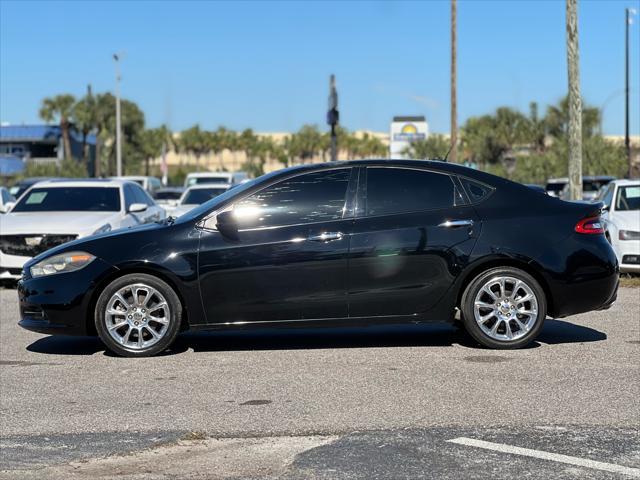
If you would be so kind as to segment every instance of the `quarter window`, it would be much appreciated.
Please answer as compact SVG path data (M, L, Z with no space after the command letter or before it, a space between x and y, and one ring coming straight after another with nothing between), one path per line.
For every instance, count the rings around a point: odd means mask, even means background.
M367 168L367 215L383 215L453 207L455 201L456 193L452 179L449 175L426 171L412 169L392 168Z
M235 204L233 210L240 227L244 229L310 223L337 220L342 218L345 205L346 192L350 177L351 169L337 169L300 175L268 187L253 195Z
M474 203L480 202L490 195L493 190L491 187L464 177L460 177L460 180L467 193L469 196L471 202Z

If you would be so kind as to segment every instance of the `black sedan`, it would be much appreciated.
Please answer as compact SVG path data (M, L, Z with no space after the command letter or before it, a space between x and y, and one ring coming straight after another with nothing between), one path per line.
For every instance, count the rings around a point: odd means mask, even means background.
M484 346L495 348L519 348L532 342L541 330L546 316L559 317L606 308L615 301L618 282L618 266L614 252L604 236L599 216L601 205L565 202L495 176L444 162L377 160L299 166L271 173L232 189L174 220L106 233L61 245L27 262L18 288L22 328L49 334L97 334L113 352L128 356L149 356L165 350L183 329L227 329L273 326L331 326L456 321L456 310L467 331Z

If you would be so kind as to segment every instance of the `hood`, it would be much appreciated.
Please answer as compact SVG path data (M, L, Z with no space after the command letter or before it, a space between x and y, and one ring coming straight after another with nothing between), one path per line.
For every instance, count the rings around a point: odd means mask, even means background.
M75 212L23 212L9 213L2 216L0 220L0 230L3 235L20 234L74 234L82 236L91 234L108 222L114 227L120 217L120 212Z
M640 231L640 212L636 210L637 211L616 211L609 213L609 220L616 225L617 229L636 231L636 232Z

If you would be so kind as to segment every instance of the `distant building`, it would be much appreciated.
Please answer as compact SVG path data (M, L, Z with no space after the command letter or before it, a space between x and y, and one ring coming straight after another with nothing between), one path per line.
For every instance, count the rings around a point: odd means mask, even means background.
M390 158L396 159L409 158L404 152L409 147L412 142L426 140L429 135L429 130L428 125L424 116L397 116L393 118L390 129Z
M0 130L0 156L17 158L26 164L30 162L43 163L59 162L63 157L63 142L61 128L56 125L1 125ZM81 134L72 129L70 135L71 151L73 158L79 159L83 157L83 142ZM92 166L95 156L95 149L96 139L94 135L88 135L86 141L89 147L88 163Z

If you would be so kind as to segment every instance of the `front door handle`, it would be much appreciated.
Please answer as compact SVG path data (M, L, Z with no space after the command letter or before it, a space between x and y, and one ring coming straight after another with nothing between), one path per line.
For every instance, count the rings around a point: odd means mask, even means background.
M343 234L340 232L327 232L317 235L313 235L308 237L308 241L323 242L327 242L332 241L339 240L343 238Z
M473 220L469 219L464 219L466 220L448 220L439 224L438 227L452 228L467 227L472 227L474 224Z

